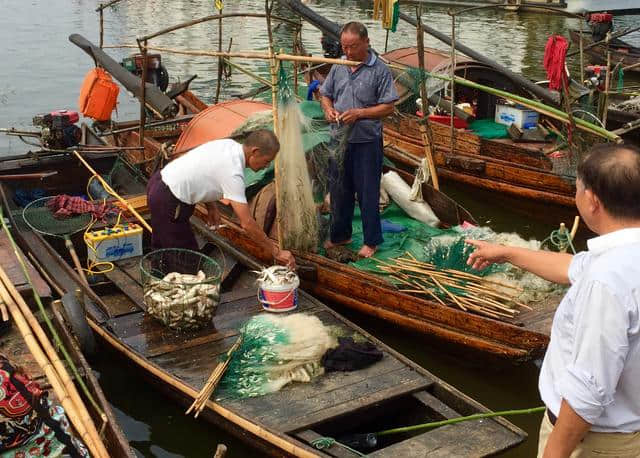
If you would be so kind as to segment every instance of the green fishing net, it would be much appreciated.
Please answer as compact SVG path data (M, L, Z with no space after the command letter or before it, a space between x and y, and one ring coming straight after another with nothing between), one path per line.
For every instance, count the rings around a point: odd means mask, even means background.
M234 398L242 398L259 396L278 391L290 382L308 382L324 372L320 360L327 350L337 346L337 336L340 332L334 328L324 325L317 316L300 313L277 315L264 313L253 317L241 328L242 341L238 350L234 353L219 387L219 397Z

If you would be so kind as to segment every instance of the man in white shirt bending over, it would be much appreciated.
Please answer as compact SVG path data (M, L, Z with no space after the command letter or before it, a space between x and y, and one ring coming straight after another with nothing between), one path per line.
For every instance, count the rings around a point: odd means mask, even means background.
M185 248L195 250L199 249L189 222L197 204L204 203L207 208L209 225L218 225L219 219L216 202L223 199L229 202L241 225L251 239L258 243L280 263L291 267L295 267L295 260L291 252L279 249L277 245L270 240L251 215L245 194L244 169L248 167L255 171L265 168L275 157L280 147L277 137L270 131L262 129L251 132L242 144L230 139L225 139L208 142L191 150L168 164L150 178L147 188L147 196L153 230L153 248Z
M588 251L573 255L543 251L535 251L468 240L476 248L467 262L477 269L483 269L492 263L507 262L532 272L548 280L571 285L554 316L549 344L540 373L539 388L541 397L547 407L541 426L538 457L560 457L614 456L623 458L640 456L640 149L621 145L605 145L593 148L578 166L575 199L578 210L587 226L599 236L588 241Z

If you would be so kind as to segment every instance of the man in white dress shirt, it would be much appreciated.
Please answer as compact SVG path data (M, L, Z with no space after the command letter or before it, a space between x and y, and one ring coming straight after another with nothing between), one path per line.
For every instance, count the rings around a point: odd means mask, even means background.
M601 456L640 457L640 149L618 145L605 145L594 148L578 165L575 200L578 211L589 228L599 236L588 241L588 250L575 255L502 246L479 241L467 240L475 249L467 263L478 269L483 269L493 263L508 262L552 281L571 285L554 316L549 344L540 373L539 386L541 397L547 407L541 426L538 456L547 458Z

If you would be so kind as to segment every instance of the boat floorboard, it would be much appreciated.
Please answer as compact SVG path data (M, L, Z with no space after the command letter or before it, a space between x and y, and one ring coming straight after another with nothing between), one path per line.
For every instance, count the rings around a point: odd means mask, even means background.
M2 268L18 291L28 300L32 297L32 290L25 276L21 266L17 258L6 233L0 230L0 256ZM51 290L49 286L34 268L30 262L23 255L30 277L38 294L42 298L51 298Z
M419 373L391 355L384 353L383 359L379 363L358 371L328 373L311 383L299 383L287 386L278 392L263 396L240 400L229 398L217 399L221 404L280 431L304 430L313 425L344 414L421 390L433 383L431 378ZM239 327L252 316L262 312L262 308L257 302L255 289L242 288L223 294L214 319L215 328L209 328L187 334L171 330L142 311L114 317L108 321L108 326L118 338L159 367L198 390L202 387L217 364L219 356L226 352L237 339ZM117 263L108 277L132 300L142 296L142 289L134 269L126 267L138 265L131 260L125 263ZM300 295L297 311L317 316L324 324L339 329L344 335L352 335L352 331L323 306L304 295Z

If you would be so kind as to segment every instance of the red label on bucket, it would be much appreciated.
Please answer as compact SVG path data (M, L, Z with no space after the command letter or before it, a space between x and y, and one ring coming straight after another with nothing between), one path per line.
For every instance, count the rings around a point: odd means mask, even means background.
M265 310L275 312L284 312L292 310L296 308L298 303L297 288L294 288L288 291L273 291L260 288L258 296L261 303Z

